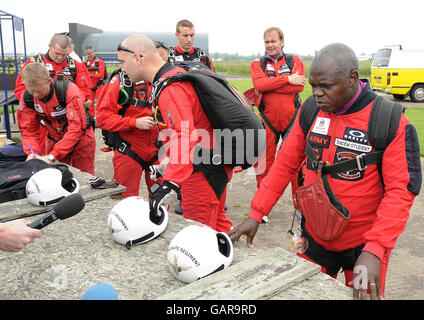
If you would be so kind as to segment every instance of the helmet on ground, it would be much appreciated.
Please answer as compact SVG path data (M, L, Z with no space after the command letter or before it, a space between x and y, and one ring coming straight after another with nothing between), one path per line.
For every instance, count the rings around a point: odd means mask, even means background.
M223 232L218 232L205 225L197 224L186 227L177 233L170 243L167 256L170 269L174 277L179 280L186 283L190 283L207 276L215 272L225 269L231 264L233 257L233 248L231 240L227 234Z
M164 231L168 223L168 212L164 207L160 207L161 217L157 222L150 217L150 211L149 202L138 196L133 196L124 199L117 203L111 210L108 217L107 222L110 231L112 235L113 240L120 244L125 245L129 250L133 244L144 243L157 237Z
M55 203L71 194L79 192L79 184L78 180L74 178L66 179L66 184L61 170L54 168L47 168L42 170L41 170L31 176L26 185L26 197L31 204L39 206L47 206Z

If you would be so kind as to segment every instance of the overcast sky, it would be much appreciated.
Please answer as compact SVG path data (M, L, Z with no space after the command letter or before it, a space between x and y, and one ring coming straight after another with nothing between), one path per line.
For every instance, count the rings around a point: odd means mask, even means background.
M272 1L248 0L241 1L221 0L184 1L170 0L106 1L88 0L60 1L60 5L55 5L55 1L0 0L0 9L25 19L27 52L46 52L49 40L54 33L68 31L68 22L80 23L107 31L142 32L174 32L176 22L184 18L193 21L197 32L207 32L209 36L209 52L234 53L244 55L264 53L263 32L269 26L279 26L285 34L285 51L300 54L312 54L327 44L334 42L342 42L350 46L357 54L374 52L386 45L402 44L404 48L417 49L424 48L423 34L424 28L423 24L424 0L357 0L353 1L333 0L276 0ZM8 44L12 43L7 22L2 24L4 46L9 49ZM17 44L22 40L22 33L17 33Z

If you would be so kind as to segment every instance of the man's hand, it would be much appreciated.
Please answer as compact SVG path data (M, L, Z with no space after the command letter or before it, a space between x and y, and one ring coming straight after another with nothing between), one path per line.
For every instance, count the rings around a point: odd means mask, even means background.
M147 130L151 129L154 124L155 126L155 122L152 117L146 116L148 117L141 117L136 119L136 127L141 130Z
M247 237L247 245L250 249L255 247L252 243L255 235L258 229L259 223L255 220L251 218L248 218L245 220L240 224L229 231L228 234L231 239L233 243L239 240L239 239L242 235L246 235Z
M159 187L156 191L154 191L150 198L149 204L150 208L150 217L153 223L158 223L161 219L162 213L159 207L167 207L170 200L173 195L179 195L180 191L179 187L175 183L168 181L164 181Z
M26 160L39 159L40 159L41 156L39 154L35 153L32 153L28 155Z
M87 109L89 109L93 101L91 100L85 100L87 101L83 102L83 106Z
M299 85L304 86L306 81L305 78L305 76L301 75L300 74L299 76L297 71L296 73L289 76L288 75L289 84L294 85Z
M39 230L28 227L29 222L23 219L19 219L3 223L0 223L0 250L11 252L17 252L23 249L27 244L31 242L36 238L41 238L43 233Z
M367 300L367 289L369 288L370 292L370 296L371 300L384 299L381 288L380 277L380 260L374 255L366 251L363 251L355 263L353 279L349 284L353 285L353 300Z

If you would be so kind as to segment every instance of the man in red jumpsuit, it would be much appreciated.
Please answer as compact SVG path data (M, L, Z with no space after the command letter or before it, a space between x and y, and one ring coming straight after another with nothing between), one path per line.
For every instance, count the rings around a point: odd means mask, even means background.
M61 78L69 80L75 83L80 90L82 95L82 100L86 108L89 108L92 103L91 96L91 82L88 72L83 63L76 61L68 56L69 50L71 43L70 39L65 34L55 34L50 40L48 53L36 56L31 60L27 61L23 66L16 80L15 96L19 102L26 88L21 77L21 73L23 68L30 63L35 62L43 63L47 68L52 79L59 79ZM40 137L40 144L41 148L44 148L44 141L46 138L46 131L40 123L40 130L38 130Z
M271 124L280 134L286 131L288 125L295 112L295 106L294 102L296 93L303 91L305 82L305 69L302 61L295 55L293 55L293 66L291 71L287 64L287 57L283 51L284 43L284 39L283 32L278 27L271 27L264 32L265 54L266 63L265 70L262 69L259 57L251 63L251 75L254 88L257 92L262 94L262 102L264 106L264 114ZM258 163L255 165L256 171L257 186L259 187L261 180L266 176L274 161L279 139L265 120L266 128L266 152L263 157L266 157L265 171L262 164L264 159L260 159Z
M145 172L145 180L149 191L155 183L160 183L161 181L153 181L150 177L149 170L149 166L155 164L159 164L158 157L158 149L155 144L158 138L159 132L152 117L152 112L151 103L149 103L150 95L150 85L144 81L133 84L121 70L104 87L98 99L97 106L96 122L101 129L116 133L130 144L130 148L141 160L140 162L119 150L126 151L117 144L113 158L114 174L114 178L120 184L128 188L122 194L122 198L139 195L140 182L143 171ZM127 103L128 107L123 115L117 113L124 107L118 103L121 86L132 85L133 94ZM123 52L118 52L119 59Z
M50 163L56 160L70 165L90 174L94 175L94 162L96 143L93 127L87 128L87 118L80 91L74 83L70 82L66 93L66 107L61 106L55 89L54 80L50 78L49 72L42 63L30 63L21 70L22 79L28 92L33 98L32 106L26 105L24 93L17 112L19 130L22 135L22 142L24 150L28 155L28 159L38 158ZM46 153L41 149L39 137L40 117L46 124L47 137L46 142Z
M188 61L195 61L203 63L213 71L214 71L212 61L208 55L201 49L197 47L193 47L195 36L195 29L193 23L187 20L182 20L177 23L176 27L176 31L175 35L178 41L178 45L174 48L169 48L169 56L168 60L170 63Z
M90 106L89 112L94 118L95 114L95 98L99 96L104 84L103 81L105 77L106 68L103 59L95 56L94 52L94 48L90 45L85 47L85 51L86 57L84 58L84 62L87 68L90 77L91 83L91 93L90 100L94 102Z
M351 213L348 223L337 238L324 240L321 234L323 227L315 227L312 223L314 219L306 219L302 210L302 238L309 245L298 255L322 265L322 271L336 277L339 270L343 268L347 284L353 287L353 299L367 299L367 287L373 299L384 297L385 277L391 251L394 247L397 239L404 229L415 197L420 191L422 181L417 132L402 113L394 139L385 149L381 160L381 177L377 163L344 172L326 175L335 199ZM317 53L311 65L309 77L315 103L319 109L312 125L305 134L299 119L300 110L290 132L286 138L268 175L264 178L251 203L252 209L249 217L228 233L234 242L243 234L247 235L247 245L252 247L252 241L262 217L269 214L305 157L306 140L312 146L319 161L315 166L309 162L305 169L304 190L308 190L320 179L315 170L320 164L326 166L375 151L369 141L368 123L376 96L364 82L360 81L356 55L349 47L337 43L326 46ZM318 212L316 216L325 219L324 212ZM308 202L312 206L320 204L313 200Z
M163 119L160 126L161 132L161 139L165 144L169 143L169 163L166 169L161 187L151 195L150 203L151 213L157 217L160 205L166 206L171 196L177 194L181 191L182 206L184 217L208 225L218 231L229 231L232 225L231 221L227 217L224 209L226 190L226 186L232 175L232 168L224 165L214 166L212 174L214 181L220 187L214 189L208 181L204 171L195 169L193 165L193 160L198 144L209 149L213 146L213 128L202 107L192 84L188 82L175 82L166 87L160 95L157 108ZM131 35L118 48L122 65L122 70L128 74L132 81L138 81L142 80L152 83L160 79L184 70L162 60L158 53L152 40L143 35ZM167 137L162 137L162 132L167 132Z

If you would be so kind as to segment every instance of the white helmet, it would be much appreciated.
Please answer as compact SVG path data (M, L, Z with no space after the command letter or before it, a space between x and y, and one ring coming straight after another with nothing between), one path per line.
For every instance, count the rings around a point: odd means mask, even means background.
M190 283L207 276L215 272L225 269L232 263L233 255L233 248L231 240L227 234L223 232L218 232L205 225L197 224L186 227L177 233L169 245L167 257L170 269L175 278L186 283Z
M108 226L114 240L120 244L125 245L129 250L133 244L144 243L160 235L165 229L168 223L168 212L164 207L160 207L160 212L162 212L161 218L156 224L150 217L150 213L149 202L138 196L133 196L124 199L117 203L110 211L107 221Z
M62 184L62 171L55 168L48 168L41 170L31 176L26 185L26 196L31 204L39 206L46 206L55 203L71 194L79 192L79 183L77 179L73 178L65 185Z

